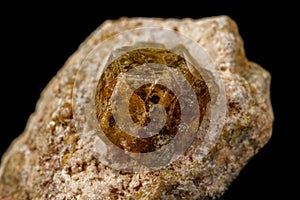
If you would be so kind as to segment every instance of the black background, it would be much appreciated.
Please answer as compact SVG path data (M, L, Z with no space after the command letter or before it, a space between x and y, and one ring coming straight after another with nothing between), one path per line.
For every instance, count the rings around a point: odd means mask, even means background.
M272 86L271 90L272 100L275 116L273 135L270 141L247 165L222 198L222 200L265 199L270 199L281 196L285 199L292 199L297 184L290 181L297 181L299 174L295 171L299 155L295 155L298 150L295 137L299 131L293 129L294 119L291 113L297 113L297 101L292 94L298 92L296 65L290 61L295 59L290 45L296 47L296 35L293 29L297 24L292 15L292 6L287 2L274 3L246 2L226 0L228 1L212 1L208 4L201 1L197 3L185 1L171 3L167 6L162 6L161 2L149 1L142 1L135 3L124 1L120 3L114 1L108 2L104 5L87 2L75 3L64 5L58 3L46 4L10 3L12 5L1 6L1 68L0 89L1 109L0 134L1 139L0 156L4 153L13 139L17 137L24 129L29 115L34 111L36 103L42 90L61 67L67 59L78 47L81 42L106 19L117 19L122 16L165 17L185 18L184 17L198 18L221 15L228 15L236 21L245 44L246 54L249 60L259 63L272 74ZM121 12L115 9L117 5L121 8Z

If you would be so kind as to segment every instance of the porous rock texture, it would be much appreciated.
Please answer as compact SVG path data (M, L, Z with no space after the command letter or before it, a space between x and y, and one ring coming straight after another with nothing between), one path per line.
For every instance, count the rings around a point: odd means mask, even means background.
M269 91L270 81L270 74L258 65L248 61L245 55L242 39L239 35L237 26L233 20L226 16L220 16L195 20L191 19L168 19L122 18L118 20L104 22L80 47L69 59L63 67L44 90L38 103L35 111L29 119L25 130L11 145L2 159L0 171L0 198L33 199L88 199L217 199L224 193L229 185L254 154L265 145L271 136L273 117ZM83 148L83 144L74 124L72 109L72 91L75 78L81 62L95 45L118 33L129 29L154 26L171 29L178 31L202 45L212 59L223 81L227 99L227 110L224 127L220 136L211 150L201 161L194 160L195 155L191 152L187 153L189 160L175 166L143 173L127 173L112 169L102 164L88 148Z

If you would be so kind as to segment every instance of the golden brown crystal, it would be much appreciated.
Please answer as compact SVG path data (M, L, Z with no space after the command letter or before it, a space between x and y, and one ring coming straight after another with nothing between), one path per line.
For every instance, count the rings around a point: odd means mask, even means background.
M198 75L197 77L191 73L184 58L166 49L152 48L140 48L123 54L111 62L105 70L98 84L96 96L96 103L97 117L101 127L108 139L113 143L121 148L134 153L145 153L154 151L169 143L175 137L181 118L181 110L179 102L175 94L165 86L160 84L151 83L142 86L135 90L123 92L128 93L132 93L129 104L130 116L137 125L142 126L146 126L149 122L150 109L155 104L159 104L163 106L167 114L166 124L161 129L158 134L151 136L147 135L142 136L143 132L138 133L136 137L130 135L121 130L117 125L114 119L110 102L111 96L118 80L120 78L120 74L125 73L137 66L142 66L144 71L147 71L147 64L152 63L160 64L177 70L184 75L194 90L198 99L199 109L199 113L204 116L207 104L210 100L209 91L202 77ZM190 112L191 116L195 115L193 110L189 110L185 112ZM200 124L203 117L198 119ZM165 78L163 72L161 79ZM117 100L122 102L122 99Z

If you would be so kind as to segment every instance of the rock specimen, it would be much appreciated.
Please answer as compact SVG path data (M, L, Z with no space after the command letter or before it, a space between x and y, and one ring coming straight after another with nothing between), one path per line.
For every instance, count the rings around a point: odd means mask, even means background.
M218 199L249 160L271 137L273 117L269 94L270 74L256 64L248 61L245 56L243 45L235 23L228 17L222 16L196 20L125 18L114 21L107 21L102 25L85 41L48 85L42 94L35 112L30 118L24 133L12 143L2 159L0 171L0 198L33 199Z

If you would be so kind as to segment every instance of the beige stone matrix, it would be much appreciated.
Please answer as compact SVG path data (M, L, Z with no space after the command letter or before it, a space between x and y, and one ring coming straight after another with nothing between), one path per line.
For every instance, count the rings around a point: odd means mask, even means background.
M35 111L29 119L25 130L11 145L2 158L0 172L0 198L14 198L22 200L55 199L84 199L88 200L97 199L217 199L225 192L229 185L247 163L270 139L272 131L273 114L270 102L270 74L258 65L247 60L236 23L228 17L222 16L195 20L191 19L125 18L105 22L87 38L43 91ZM136 173L125 172L111 168L100 161L94 151L88 148L89 144L87 139L83 140L75 125L72 96L77 73L82 62L93 48L105 40L121 32L142 27L161 27L179 32L200 44L211 58L223 83L227 100L225 121L221 133L203 159L197 159L197 145L194 145L173 164L159 169L146 172ZM91 89L87 84L86 89Z

